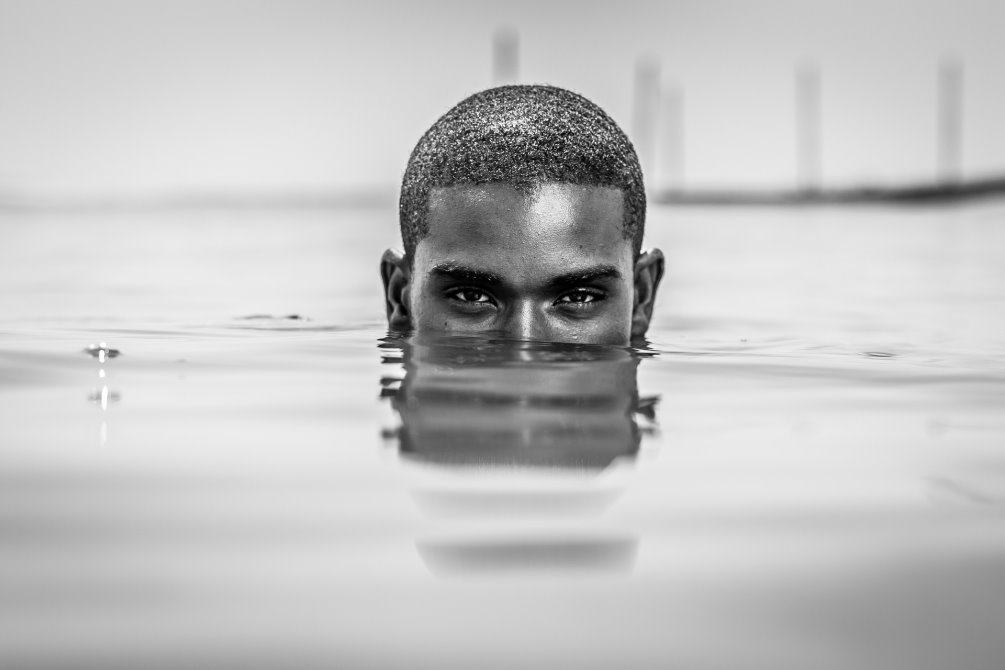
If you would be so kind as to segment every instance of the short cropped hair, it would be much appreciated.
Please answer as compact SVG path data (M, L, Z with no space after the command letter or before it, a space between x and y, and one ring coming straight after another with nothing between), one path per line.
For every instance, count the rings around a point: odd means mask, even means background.
M432 188L495 183L510 184L522 190L547 182L620 188L624 196L624 236L632 241L636 257L641 250L646 208L643 177L637 154L628 137L602 109L579 94L549 85L509 85L485 90L466 98L437 120L424 134L412 152L402 182L399 206L400 229L407 259L411 262L418 242L428 234L427 212Z

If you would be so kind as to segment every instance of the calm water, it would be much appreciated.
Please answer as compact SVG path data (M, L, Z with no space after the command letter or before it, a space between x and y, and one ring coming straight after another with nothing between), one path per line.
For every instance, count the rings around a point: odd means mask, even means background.
M316 211L114 211L0 213L0 668L278 667L928 669L1005 667L1005 271L1005 204L953 209L657 209L651 214L649 244L663 247L670 261L649 350L523 346L477 341L426 343L385 340L376 262L382 247L396 244L394 208Z

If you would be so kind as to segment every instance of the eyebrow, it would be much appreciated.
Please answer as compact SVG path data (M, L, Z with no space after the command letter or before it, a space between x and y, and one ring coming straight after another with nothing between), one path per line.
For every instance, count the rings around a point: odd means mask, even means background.
M463 281L487 284L502 284L503 280L499 275L456 263L451 262L447 262L436 265L429 271L429 275L459 281Z
M487 284L501 284L505 283L502 277L494 273L453 262L445 262L435 266L430 270L429 275L453 280ZM621 279L622 273L613 265L603 264L591 267L575 270L550 278L547 283L549 288L553 288L586 283L607 279Z
M598 265L591 267L573 271L551 278L547 284L551 287L559 287L571 285L582 284L605 279L620 279L622 276L621 272L613 265Z

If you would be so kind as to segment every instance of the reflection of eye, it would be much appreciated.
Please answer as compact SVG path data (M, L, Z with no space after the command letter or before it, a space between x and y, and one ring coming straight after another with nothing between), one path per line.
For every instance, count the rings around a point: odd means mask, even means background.
M463 303L474 304L490 304L493 300L487 293L481 290L473 288L460 288L448 293L448 297Z
M555 304L559 304L577 306L584 306L605 299L605 294L600 291L583 288L579 288L569 292L559 297Z

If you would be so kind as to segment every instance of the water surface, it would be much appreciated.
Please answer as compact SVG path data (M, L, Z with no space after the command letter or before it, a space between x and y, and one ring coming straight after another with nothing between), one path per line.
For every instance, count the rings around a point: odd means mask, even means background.
M425 344L386 339L376 263L382 247L395 244L394 206L360 210L8 212L0 226L0 666L21 668L254 667L393 667L1000 668L1005 660L1002 590L1005 586L1005 345L1005 206L987 205L962 209L655 209L648 240L667 251L669 267L648 349L570 348L473 341ZM85 348L103 343L122 355L102 358Z

